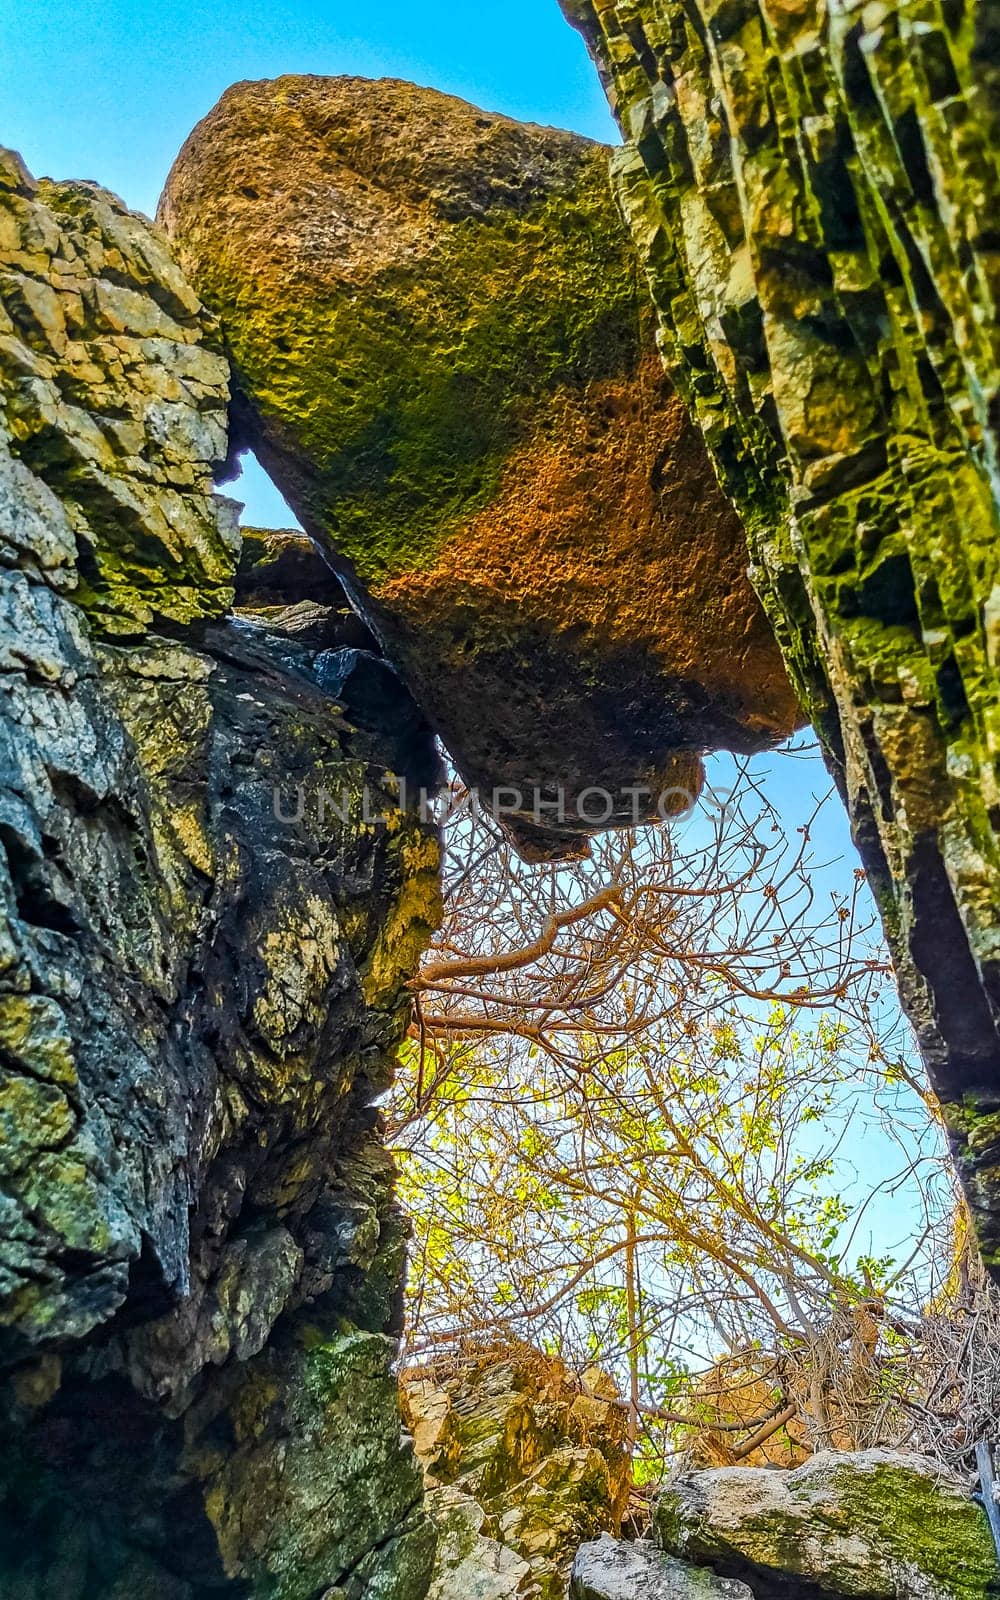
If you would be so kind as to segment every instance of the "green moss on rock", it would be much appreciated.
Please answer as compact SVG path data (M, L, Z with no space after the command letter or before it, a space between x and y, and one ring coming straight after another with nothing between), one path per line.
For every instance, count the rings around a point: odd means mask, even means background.
M443 1531L431 1600L503 1600L516 1594L539 1600L564 1600L572 1558L580 1543L603 1532L618 1533L631 1482L626 1409L616 1401L614 1385L594 1369L587 1374L587 1391L561 1362L521 1345L503 1350L485 1347L402 1375L403 1410L430 1488L429 1509Z
M521 791L511 831L537 854L573 853L592 829L577 801L586 788L609 790L614 824L634 821L629 788L647 789L639 814L653 818L661 790L701 790L701 753L721 746L751 752L789 733L798 715L774 642L747 578L745 536L714 481L702 443L661 372L635 255L610 189L605 148L568 133L518 124L412 84L351 79L286 78L234 86L194 131L171 171L160 212L184 264L220 320L235 364L240 437L255 448L310 534L332 554L360 607L472 787ZM563 790L565 816L540 804Z
M157 618L181 624L224 613L230 601L239 542L233 506L213 493L213 472L226 456L229 373L217 327L176 265L160 232L94 184L34 182L13 152L0 156L0 432L34 481L35 512L54 521L42 487L60 498L76 543L62 563L77 599L100 629L112 635L135 635ZM21 504L12 514L15 547L24 539L29 507Z
M667 1552L687 1560L738 1572L753 1585L753 1573L797 1579L825 1593L875 1600L981 1600L993 1593L998 1575L997 1558L986 1514L962 1485L942 1477L936 1464L916 1456L874 1450L851 1455L824 1452L787 1474L753 1468L724 1468L695 1473L662 1494L653 1519L658 1542Z
M202 293L221 318L240 383L308 521L324 530L367 586L431 565L447 533L496 497L504 464L537 427L539 411L557 392L635 370L640 347L634 256L610 196L604 148L569 135L478 115L483 176L456 192L420 162L420 142L433 139L453 151L477 113L454 100L406 85L289 78L235 86L190 140L171 175L161 213ZM340 235L367 222L373 194L385 204L361 261ZM317 196L292 188L292 171L309 162ZM288 225L307 236L290 263ZM234 192L232 165L239 150L243 183ZM320 203L340 212L323 225Z

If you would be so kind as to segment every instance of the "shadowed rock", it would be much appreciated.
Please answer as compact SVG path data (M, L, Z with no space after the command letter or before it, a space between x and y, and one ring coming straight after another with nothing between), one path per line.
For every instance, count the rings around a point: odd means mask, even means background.
M190 136L170 176L159 212L198 291L220 318L235 368L241 441L252 444L310 534L332 552L352 594L472 785L521 789L530 814L536 786L549 801L565 790L565 818L551 806L513 821L520 843L543 855L571 852L591 826L576 805L582 790L602 787L614 797L612 822L652 813L663 788L700 789L702 751L723 747L748 753L787 736L798 714L775 643L746 575L745 536L713 475L702 440L661 372L636 261L609 188L606 148L570 134L516 123L408 83L304 77L235 85ZM623 791L637 784L651 792L637 803Z
M398 680L316 586L310 616L283 617L267 551L236 581L239 536L231 504L212 495L211 464L225 455L228 373L213 325L153 228L95 185L34 183L17 158L0 150L0 1596L9 1600L313 1600L318 1594L424 1600L435 1544L413 1455L402 1437L392 1364L407 1241L372 1099L387 1086L408 1009L406 988L438 913L437 839L400 807L386 769L428 784L436 764L429 732ZM271 615L224 619L233 590Z

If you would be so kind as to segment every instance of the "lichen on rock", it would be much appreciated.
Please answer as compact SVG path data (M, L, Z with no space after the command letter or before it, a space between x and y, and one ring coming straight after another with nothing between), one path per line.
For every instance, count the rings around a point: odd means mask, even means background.
M315 605L307 636L280 616L226 618L240 551L232 506L212 495L211 467L226 454L227 370L215 327L151 226L94 186L36 183L6 154L0 191L0 698L0 1589L6 1600L219 1600L307 1600L330 1589L342 1600L423 1600L435 1545L414 1457L402 1434L393 1372L406 1239L373 1100L388 1084L408 1008L405 987L440 911L435 831L399 805L397 773L430 784L437 767L429 731L399 681L331 606ZM345 650L356 658L332 691L321 662Z
M54 532L42 537L52 559L50 567L104 632L138 634L154 619L183 623L224 610L230 598L239 543L234 507L213 493L213 472L226 457L229 372L217 328L180 271L159 232L95 184L35 182L12 151L0 154L0 364L5 446L14 460L6 475L5 534L30 562L39 521L48 519L51 492L59 497L64 538L58 554L52 547Z
M582 1547L574 1562L568 1600L755 1600L747 1584L738 1580L718 1577L710 1571L678 1561L645 1542L624 1543L605 1536Z
M652 316L608 182L606 149L568 133L522 125L406 83L301 77L235 85L191 135L170 175L159 213L199 291L218 314L234 364L241 437L255 448L307 530L336 557L357 600L469 782L486 791L513 786L528 797L513 825L521 842L543 854L571 850L591 828L574 802L589 787L611 793L618 822L634 815L628 786L647 786L643 817L667 788L698 792L705 749L755 750L788 734L798 715L775 645L746 577L745 537L655 356ZM531 800L536 787L549 803L565 790L566 819Z
M867 1600L982 1600L994 1590L998 1560L985 1511L971 1499L965 1485L943 1476L937 1464L919 1456L880 1450L848 1454L822 1452L791 1472L729 1466L694 1473L666 1490L657 1503L654 1522L658 1543L673 1556L745 1578L758 1595L785 1594L790 1581L814 1596L857 1596Z
M996 233L986 221L1000 206L996 20L987 1L889 0L886 4L695 0L562 0L593 51L628 143L615 158L615 183L657 307L665 367L702 429L718 473L747 525L756 582L799 693L850 806L855 836L881 905L903 992L946 1115L985 1253L1000 1264L1000 1145L997 1141L1000 858L997 639L1000 550L997 398L1000 376Z
M524 1345L504 1348L468 1348L402 1375L403 1410L428 1484L428 1506L441 1534L431 1600L507 1600L563 1600L574 1553L580 1544L604 1532L619 1533L632 1481L626 1412L607 1377L593 1370L583 1384L560 1362Z

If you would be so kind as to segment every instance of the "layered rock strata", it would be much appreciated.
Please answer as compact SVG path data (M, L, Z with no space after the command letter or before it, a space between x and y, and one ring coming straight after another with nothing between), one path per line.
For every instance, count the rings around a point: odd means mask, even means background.
M581 1541L620 1531L632 1481L626 1412L606 1376L593 1370L582 1385L561 1362L525 1346L503 1349L470 1349L403 1375L403 1407L426 1478L428 1507L440 1533L431 1600L563 1600L574 1554Z
M238 385L238 441L252 444L306 529L334 555L357 602L426 711L467 781L500 802L522 847L541 856L571 853L597 824L655 815L660 794L671 811L701 789L703 750L756 750L788 734L799 716L774 640L747 579L744 534L714 479L700 435L662 373L653 342L653 315L608 184L606 149L569 134L519 124L406 83L300 77L235 85L191 135L172 170L159 211L187 272L221 323Z
M997 1557L986 1511L971 1498L965 1485L943 1473L936 1462L910 1453L873 1450L855 1453L822 1452L792 1471L741 1467L718 1468L675 1477L656 1504L651 1539L629 1544L606 1537L581 1547L573 1566L569 1600L724 1600L843 1600L985 1600L997 1591Z
M824 6L781 0L563 0L593 50L629 144L615 159L615 183L657 307L665 368L702 429L721 480L748 527L755 579L797 686L848 800L857 841L881 903L906 1002L944 1107L986 1255L1000 1260L1000 1078L997 1028L1000 878L998 428L1000 242L993 221L1000 203L1000 52L994 8L982 0L842 0Z
M430 783L435 763L429 734L396 678L320 603L310 619L224 620L235 586L239 538L233 506L213 495L212 474L227 453L228 368L216 329L150 225L93 185L35 183L9 152L0 158L0 1412L0 1589L6 1600L206 1600L227 1595L276 1600L423 1600L434 1548L417 1466L402 1431L392 1369L406 1236L371 1100L386 1086L406 1011L404 989L438 911L434 833L398 809L396 772ZM347 649L357 658L331 687L330 660Z

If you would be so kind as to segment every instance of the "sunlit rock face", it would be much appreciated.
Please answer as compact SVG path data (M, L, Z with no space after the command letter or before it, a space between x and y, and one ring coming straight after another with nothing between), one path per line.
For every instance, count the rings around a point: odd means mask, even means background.
M627 1410L609 1378L594 1367L581 1379L558 1359L517 1343L497 1347L471 1347L401 1375L403 1411L425 1474L428 1508L440 1534L430 1600L564 1600L576 1547L602 1533L619 1533L632 1482Z
M578 807L580 792L597 787L612 794L614 822L654 813L661 790L699 791L702 752L719 747L752 752L790 733L798 713L773 636L748 581L745 537L712 472L703 442L661 370L647 294L607 181L607 149L566 133L519 124L405 83L303 77L235 85L193 133L171 171L160 212L183 265L220 322L235 366L240 440L251 442L307 530L333 552L354 596L472 785L522 791L526 815L513 819L521 845L543 856L571 852L605 807L599 797ZM531 815L536 787L548 801L566 800Z
M948 1475L936 1461L908 1452L875 1449L859 1452L823 1451L790 1472L738 1466L671 1474L655 1506L649 1542L622 1543L606 1536L582 1547L574 1561L569 1600L744 1600L985 1600L995 1589L998 1562L986 1510L969 1495L967 1484Z
M998 441L1000 214L1000 49L994 8L983 0L808 3L563 0L598 61L629 146L615 158L615 182L657 306L666 368L702 429L717 469L748 527L755 579L800 694L848 799L858 842L881 902L905 1000L941 1096L986 1254L1000 1263L1000 840L998 664L1000 572Z
M344 628L336 594L314 583L310 616L283 614L266 548L239 571L234 506L212 494L212 467L227 454L228 371L215 325L171 259L163 235L94 185L34 183L16 157L0 151L0 1496L0 1592L6 1600L312 1600L317 1594L423 1600L435 1543L391 1374L406 1242L372 1100L387 1084L407 1012L405 988L438 913L437 839L400 807L390 771L430 784L435 761L428 728L370 640ZM331 687L326 667L346 651L354 665ZM241 619L223 616L237 587Z
M874 1449L855 1453L824 1451L790 1473L734 1466L698 1472L671 1481L659 1498L654 1513L653 1538L672 1556L747 1580L757 1600L831 1600L844 1595L870 1600L983 1600L994 1591L997 1572L996 1553L985 1508L970 1497L966 1483L950 1478L936 1461L913 1453Z

